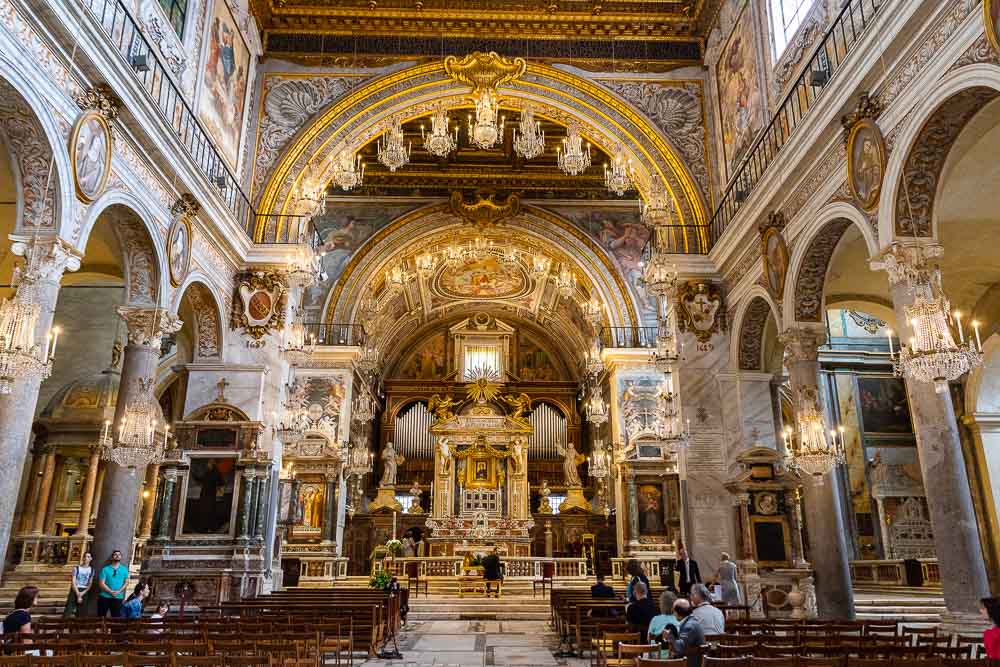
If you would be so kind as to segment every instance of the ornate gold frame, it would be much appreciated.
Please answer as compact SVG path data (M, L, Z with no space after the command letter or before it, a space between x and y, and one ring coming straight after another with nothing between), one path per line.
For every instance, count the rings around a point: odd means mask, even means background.
M997 28L990 12L991 6L995 0L983 0L983 19L985 34L988 41L998 55L1000 55L1000 39L997 35Z
M761 249L765 283L768 290L774 298L778 300L782 299L784 288L786 282L790 256L786 241L784 239L780 229L776 226L769 226L762 231L761 236ZM772 237L777 237L783 257L784 263L780 271L779 285L775 286L770 286L768 278L770 271L770 264L767 251L768 245Z
M872 213L877 209L882 190L882 182L885 176L886 164L886 147L884 137L874 118L866 117L858 120L851 126L847 140L847 175L848 185L855 203L866 213ZM865 200L860 197L856 187L854 172L854 162L853 158L854 144L861 129L870 129L875 137L880 165L880 180L879 187Z
M73 174L73 179L77 197L83 202L88 204L93 202L104 193L111 170L111 160L113 141L113 137L110 126L105 116L96 110L88 110L79 116L72 129L69 139L69 151ZM105 154L103 164L103 174L99 185L92 196L81 189L78 178L77 151L76 147L80 132L84 124L91 119L97 119L106 137Z
M167 261L169 277L172 287L179 287L183 282L190 272L193 252L193 231L188 217L183 215L174 220L168 231L167 238ZM172 253L172 249L175 242L177 232L181 225L186 227L188 239L188 245L184 261L184 268L180 275L176 275L174 269L173 264L170 260Z
M454 55L446 57L443 64L445 71L449 77L458 82L473 86L473 95L478 95L482 90L487 89L495 91L498 86L512 81L522 76L526 72L527 64L524 58L518 57L512 60L506 59L491 51L487 53L477 51L460 59Z

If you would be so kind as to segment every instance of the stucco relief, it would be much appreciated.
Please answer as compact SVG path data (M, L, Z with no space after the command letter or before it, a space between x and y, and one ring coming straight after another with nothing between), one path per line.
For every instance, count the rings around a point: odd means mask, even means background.
M22 218L18 221L20 226L52 227L54 223L53 195L59 181L54 173L50 176L49 172L53 157L50 145L43 129L28 104L7 81L0 80L0 134L13 159L20 182L23 201Z
M258 132L257 150L254 163L253 192L259 192L264 180L270 175L271 168L290 139L300 129L318 112L365 80L357 77L339 77L325 74L313 77L270 75L265 76L262 86L262 101Z
M107 215L121 246L128 294L126 302L130 304L156 304L158 300L158 271L155 252L151 246L148 233L142 223L136 218L136 214L122 206L112 206L102 215Z
M834 251L844 232L852 224L848 219L839 218L828 223L812 240L800 267L796 278L795 291L795 320L801 322L821 322L823 315L822 311L824 284L828 266Z
M739 350L739 369L744 370L762 370L762 351L763 335L770 313L770 306L766 300L758 296L751 303L744 314L740 331Z
M197 337L196 356L202 359L219 357L221 323L213 296L206 287L200 284L192 284L188 291L187 295L194 313L195 326Z
M968 122L988 102L1000 94L992 88L976 87L961 91L944 102L925 123L909 153L904 166L901 186L897 190L895 206L895 233L902 236L923 237L932 236L932 220L940 175L952 146Z
M178 77L182 75L187 66L187 57L182 43L172 26L168 24L159 3L153 0L142 0L140 8L142 22L171 72Z
M831 175L834 171L843 171L847 156L845 145L839 143L820 159L816 167L812 170L807 178L788 201L783 210L787 220L792 221L816 192L822 189L823 184L829 182Z
M617 93L644 113L670 140L680 153L707 202L709 190L709 177L706 148L706 129L704 121L704 92L700 82L656 82L607 80L600 82Z
M985 35L981 35L963 54L954 64L950 71L953 71L967 65L985 63L989 64L1000 65L1000 57L988 41Z
M7 28L11 34L26 50L31 56L33 65L41 68L56 85L62 91L70 97L74 98L82 92L81 88L76 82L62 62L49 48L46 41L42 39L26 20L19 14L10 0L0 0L0 24Z

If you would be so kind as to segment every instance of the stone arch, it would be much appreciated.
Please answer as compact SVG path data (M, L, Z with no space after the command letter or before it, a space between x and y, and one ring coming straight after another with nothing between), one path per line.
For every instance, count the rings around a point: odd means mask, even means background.
M840 202L825 207L816 214L815 222L802 231L795 239L788 271L783 302L784 324L786 328L791 322L810 322L819 323L823 321L824 299L824 287L830 262L838 244L846 230L853 224L859 229L864 239L870 256L876 255L878 246L872 226L861 212L853 205Z
M204 275L199 273L193 273L175 293L175 299L171 309L177 315L182 302L186 299L194 312L193 326L196 339L194 354L196 360L222 359L224 347L224 319L219 298Z
M333 158L342 148L363 146L381 134L385 121L391 117L401 117L404 122L430 113L434 103L443 102L451 107L466 104L470 89L448 78L441 62L415 66L380 77L337 99L306 124L288 144L257 199L259 213L292 214L297 208L297 193L308 180L324 184L330 181ZM529 63L526 75L502 88L503 97L518 106L531 102L539 115L561 124L578 123L587 139L606 149L621 145L636 167L639 189L646 192L655 180L663 183L672 197L681 221L687 224L707 225L708 208L689 170L668 137L645 116L609 89L567 72L543 64ZM269 236L276 231L260 227L254 234L259 237Z
M155 219L148 213L148 209L131 194L120 190L108 191L90 207L81 230L78 248L85 249L94 227L103 216L109 217L108 221L120 243L123 260L126 286L126 304L167 306L169 302L167 290L165 252L161 230Z
M782 330L780 313L770 294L762 287L756 286L746 296L735 316L733 330L739 333L732 340L732 358L736 360L740 370L763 371L763 341L765 329L769 316L774 318L778 331Z
M966 125L985 104L1000 95L1000 67L989 64L975 64L960 68L942 79L918 102L910 113L910 119L900 132L888 160L884 179L885 187L879 205L879 238L884 248L898 237L938 237L934 206L941 187L940 178L952 146Z
M59 234L68 239L63 229L76 206L70 161L65 139L51 108L31 84L31 76L21 73L19 64L12 62L8 57L0 56L0 134L4 136L2 142L13 158L18 184L18 228L23 228L33 219L42 219L40 227L59 228Z

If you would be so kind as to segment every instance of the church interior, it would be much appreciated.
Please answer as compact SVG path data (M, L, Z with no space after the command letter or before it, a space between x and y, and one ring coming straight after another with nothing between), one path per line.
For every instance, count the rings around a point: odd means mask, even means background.
M790 654L847 660L1000 660L1000 568L1000 263L988 248L1000 224L987 201L1000 168L1000 0L0 0L0 325L0 619L30 610L33 627L70 666L100 650L57 648L60 635L106 626L136 599L141 621L200 628L207 654L227 660L226 623L249 645L242 667L360 663L503 665L661 664L655 657L623 652L612 632L636 631L632 608L643 595L674 622L673 596L722 610L729 635L710 630L703 661L786 656L747 649L763 631L799 637ZM104 586L116 550L128 578L120 592ZM811 653L806 627L838 639ZM616 592L606 600L590 589L600 574ZM669 645L659 658L693 657Z

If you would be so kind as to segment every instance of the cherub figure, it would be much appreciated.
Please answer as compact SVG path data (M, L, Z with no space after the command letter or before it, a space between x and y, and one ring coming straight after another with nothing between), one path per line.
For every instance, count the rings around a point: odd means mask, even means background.
M434 414L436 421L442 422L454 418L453 408L460 403L449 396L442 397L438 394L434 394L428 402L428 411Z
M509 394L502 396L502 400L506 403L511 406L512 410L509 416L513 419L523 419L526 413L530 410L531 404L531 398L525 393L520 393L519 395Z

